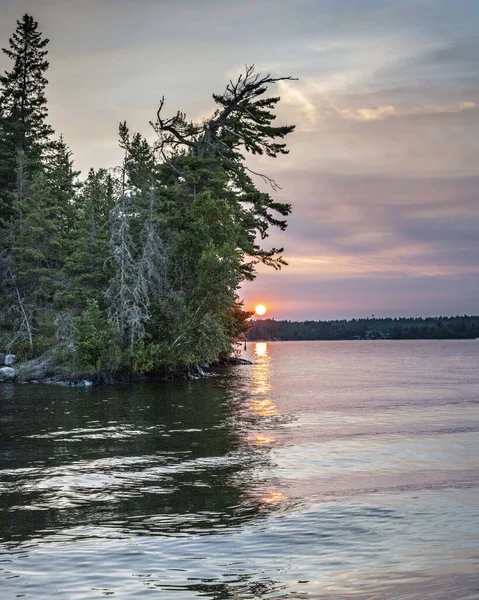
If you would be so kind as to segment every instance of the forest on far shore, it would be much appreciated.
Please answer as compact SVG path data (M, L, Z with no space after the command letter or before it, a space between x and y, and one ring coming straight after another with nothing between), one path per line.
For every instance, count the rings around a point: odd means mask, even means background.
M479 316L465 316L415 318L411 317L397 318L369 318L345 320L315 321L297 321L266 319L252 321L252 328L247 335L247 339L251 341L267 340L272 341L331 340L364 339L472 339L479 338Z

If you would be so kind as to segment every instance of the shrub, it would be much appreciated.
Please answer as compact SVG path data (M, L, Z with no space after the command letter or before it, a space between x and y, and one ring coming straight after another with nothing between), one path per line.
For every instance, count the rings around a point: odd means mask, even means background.
M119 367L120 351L117 342L116 330L112 321L104 316L100 310L97 301L90 299L81 315L72 321L72 331L75 348L75 359L78 367L87 370L113 370Z

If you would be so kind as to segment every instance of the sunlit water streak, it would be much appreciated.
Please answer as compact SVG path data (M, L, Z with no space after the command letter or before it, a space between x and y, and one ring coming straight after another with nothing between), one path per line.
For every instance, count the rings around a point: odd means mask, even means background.
M255 364L233 369L216 378L201 381L78 389L3 384L0 388L0 501L1 505L0 598L62 599L123 598L229 598L403 600L479 598L479 506L478 497L479 465L479 343L475 341L413 342L363 342L251 343L246 353Z

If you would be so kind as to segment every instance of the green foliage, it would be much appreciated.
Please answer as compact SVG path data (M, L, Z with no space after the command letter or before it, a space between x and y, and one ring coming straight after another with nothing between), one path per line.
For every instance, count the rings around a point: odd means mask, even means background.
M148 372L141 360L149 359L148 366L153 370L170 365L190 366L200 362L210 363L215 361L224 353L230 350L231 341L225 330L221 315L208 311L201 314L186 307L176 315L174 320L170 325L167 335L160 341L150 344L153 351L145 352L141 346L140 353L135 355L135 366L141 372Z
M69 235L63 238L64 254L64 261L63 270L70 283L64 291L65 300L71 303L80 297L84 299L93 298L100 301L108 282L109 276L107 264L109 257L109 238L108 223L111 211L115 202L113 182L111 175L104 169L95 170L91 169L85 182L75 196L73 207L70 199L69 209L74 216Z
M87 370L114 370L119 367L120 355L114 323L103 315L96 301L89 299L84 311L72 321L72 333L75 346L75 359L79 368Z
M189 123L181 112L166 120L161 117L162 101L155 126L159 140L152 146L140 133L130 133L125 122L119 125L120 145L125 154L121 168L92 170L81 184L68 147L62 137L53 142L46 101L47 43L32 16L24 15L4 52L12 61L12 69L0 77L0 299L0 339L30 356L59 344L62 362L67 360L73 346L77 368L150 373L174 366L187 369L199 362L212 362L230 353L236 341L247 332L250 313L243 311L237 293L242 281L255 278L255 266L259 261L278 269L284 264L280 249L261 247L271 227L285 228L291 205L274 201L269 193L258 188L245 162L246 153L263 154L273 158L287 153L284 139L295 127L274 125L277 97L264 97L269 86L284 78L258 75L251 66L220 95L213 95L219 109L203 123ZM264 175L259 176L274 189L276 184Z
M274 190L278 189L276 182L265 175L250 170L245 163L244 153L263 154L272 158L288 153L283 138L294 130L294 125L274 126L274 109L281 98L277 97L263 98L268 86L282 80L291 80L291 77L273 78L268 74L263 76L255 72L254 66L248 66L244 75L240 75L236 82L230 81L224 93L212 96L220 108L203 123L190 123L181 111L168 120L162 117L163 99L157 114L158 119L154 126L158 134L157 150L165 158L162 171L169 172L168 184L178 190L191 183L190 194L195 195L207 189L214 190L214 197L227 198L234 210L236 223L241 226L243 233L239 241L239 249L253 260L243 263L241 271L243 277L252 280L255 275L254 265L259 261L278 270L286 264L281 255L282 248L263 249L255 239L266 240L269 227L279 227L282 231L286 226L285 218L291 211L291 204L275 202L269 193L259 190L251 178L252 174L258 176ZM196 175L196 180L191 178L191 167Z
M49 139L54 130L45 122L48 114L45 92L47 81L45 73L50 63L46 60L48 39L42 39L42 35L38 30L38 23L29 15L25 14L21 21L17 21L17 27L9 42L8 48L2 48L3 52L13 63L11 70L0 76L0 214L5 225L15 213L12 209L13 196L15 188L15 165L18 151L24 152L29 170L32 174L40 168L42 158L49 144Z
M19 266L19 275L32 281L32 294L47 300L52 297L55 285L53 281L58 275L61 262L61 258L58 247L59 229L58 208L52 195L50 186L44 174L40 172L36 175L23 198L15 203L16 212L22 216L16 221L14 232L13 250Z
M228 350L230 346L230 340L227 335L222 320L222 315L211 311L206 311L201 316L186 310L179 322L180 325L181 337L174 349L173 356L175 356L179 364L191 365L201 361L210 362L217 360L220 355Z

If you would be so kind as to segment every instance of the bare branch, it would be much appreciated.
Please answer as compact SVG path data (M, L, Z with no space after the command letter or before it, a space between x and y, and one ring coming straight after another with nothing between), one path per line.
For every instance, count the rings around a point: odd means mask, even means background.
M249 172L254 175L258 176L263 179L265 183L269 184L274 191L278 191L282 189L276 181L268 176L264 174L257 172L254 171L250 168L246 166L244 168Z
M185 115L178 111L174 117L166 120L162 119L161 115L161 111L164 105L165 100L163 95L157 113L158 123L161 131L166 131L172 134L180 143L194 148L196 143L186 138L184 133L180 133L179 127L185 125Z

